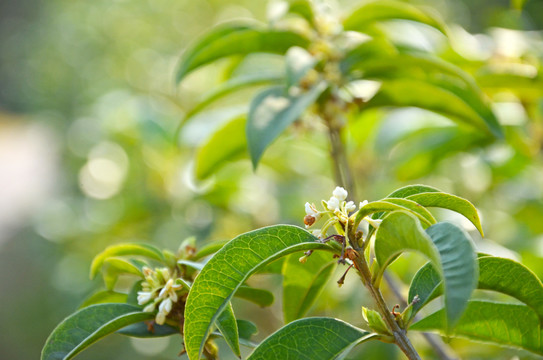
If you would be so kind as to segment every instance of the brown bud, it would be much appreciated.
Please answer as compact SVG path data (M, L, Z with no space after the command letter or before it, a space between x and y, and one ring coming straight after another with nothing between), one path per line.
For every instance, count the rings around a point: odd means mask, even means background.
M310 226L314 224L316 220L314 216L312 215L306 215L304 218L304 224L308 226Z

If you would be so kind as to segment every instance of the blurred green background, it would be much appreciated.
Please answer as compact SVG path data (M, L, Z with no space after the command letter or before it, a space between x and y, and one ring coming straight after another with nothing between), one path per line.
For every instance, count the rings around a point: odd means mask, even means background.
M278 223L302 224L304 203L329 198L333 186L326 134L317 126L294 126L267 151L257 173L253 172L248 157L221 168L209 182L195 182L193 175L195 149L231 114L227 111L210 110L189 122L176 140L174 132L180 120L204 92L219 84L223 67L215 64L190 76L178 89L174 85L174 68L183 49L196 37L217 23L240 18L266 19L267 2L223 0L136 1L23 0L0 3L0 320L0 356L4 359L36 359L50 331L101 283L88 280L88 269L93 256L109 244L125 241L146 241L174 250L185 237L195 235L199 244L226 239L258 227ZM404 184L425 183L470 199L481 212L486 239L471 231L480 251L521 260L543 278L543 74L543 0L528 0L520 12L507 0L413 1L434 8L452 27L451 44L417 29L404 33L405 38L475 74L506 130L506 140L482 144L470 135L441 130L443 119L417 109L371 111L350 120L348 145L361 199L376 200ZM181 348L180 337L151 340L132 340L115 334L80 355L80 359L175 359ZM360 306L371 303L354 277L339 290L333 280L311 314L327 314L361 325ZM461 357L473 359L532 359L528 353L452 339L451 345ZM271 311L239 301L237 315L258 322L261 338L281 326L279 295ZM351 358L393 359L401 357L393 346L376 344L352 353ZM409 256L394 264L401 281L408 284L422 258ZM262 275L252 280L273 289L280 285L280 279ZM229 105L244 104L250 93L227 99ZM338 7L346 12L360 2L340 1ZM442 212L441 218L459 222L471 230L464 220ZM424 351L425 343L415 336L415 341ZM392 33L400 27L392 22L389 28ZM495 68L503 77L489 76ZM422 357L433 358L429 351Z

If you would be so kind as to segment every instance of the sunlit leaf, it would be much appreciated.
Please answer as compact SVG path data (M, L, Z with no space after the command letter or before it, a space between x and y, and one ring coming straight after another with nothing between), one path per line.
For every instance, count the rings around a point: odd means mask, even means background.
M386 216L378 229L375 241L375 256L380 267L379 274L381 274L391 261L395 260L400 254L406 251L416 251L426 256L438 270L444 282L445 292L445 303L449 325L452 327L462 313L473 290L477 283L478 272L476 258L472 243L463 230L450 223L437 223L424 231L414 216L406 212L396 211Z
M413 21L425 24L435 28L441 32L446 33L445 26L441 20L434 16L414 6L404 2L384 0L370 2L363 5L353 12L345 19L343 23L345 30L351 30L364 32L371 24L380 21L394 20L396 19Z
M543 319L543 285L538 277L530 270L523 265L519 263L509 259L490 256L482 256L478 258L479 268L479 272L478 289L497 291L515 298L529 306ZM414 305L414 314L431 300L442 294L441 280L436 270L428 263L419 270L415 276L410 287L408 300L412 301L415 295L419 295L420 301Z
M315 301L320 294L336 267L336 262L328 252L314 252L305 263L301 263L299 259L304 253L296 253L288 256L285 261L282 272L283 276L283 314L285 323L301 318L308 312Z
M525 305L509 304L484 301L470 301L463 315L452 332L448 335L505 346L524 349L538 354L543 355L543 349L541 341L543 335L539 318L533 310ZM411 325L410 330L424 331L436 331L444 334L446 330L445 311L442 309Z
M384 214L387 212L401 210L409 212L416 216L424 223L428 226L434 224L436 221L434 217L423 207L417 204L416 202L409 200L397 198L393 198L391 199L385 199L368 203L361 208L359 210L355 219L355 223L357 223L365 217L375 213Z
M204 179L214 174L227 163L238 159L245 154L247 147L247 141L245 135L246 120L244 116L233 119L215 132L198 150L196 157L196 166L195 170L197 178Z
M316 317L297 320L288 324L271 335L262 342L253 352L247 360L267 360L271 358L288 360L291 359L300 359L323 360L341 359L355 346L363 342L373 339L376 335L357 328L340 320L331 318L320 318Z
M273 261L279 258L298 251L314 249L331 249L328 245L317 242L317 238L301 228L285 225L279 225L261 229L240 235L231 241L212 257L196 278L188 297L185 310L185 345L189 359L198 359L203 349L204 344L212 329L212 324L227 305L238 288L246 281L249 276Z
M226 24L214 29L185 52L182 57L177 72L176 81L180 82L187 74L200 67L216 60L234 55L243 55L260 52L282 54L286 52L290 47L294 46L307 47L309 41L302 36L292 31L271 29L253 25Z
M93 260L91 265L90 276L92 280L100 270L105 260L110 257L121 256L138 256L150 258L161 262L166 261L163 254L157 247L144 243L125 243L107 247L104 251L98 254Z
M133 263L122 258L116 257L110 257L105 259L103 265L103 272L102 272L105 285L109 290L113 289L120 274L129 274L138 276L142 276L141 269Z
M227 242L228 241L215 241L213 242L208 244L199 249L192 259L195 261L215 253L216 252L222 248Z
M129 325L154 318L154 314L146 312L142 312L140 308L126 304L99 304L81 309L64 320L55 328L47 340L41 354L41 360L65 360L70 359L89 346L100 339L108 335Z
M251 103L246 128L248 147L255 169L264 151L287 127L300 117L307 108L314 103L327 86L325 82L320 82L308 90L298 95L292 96L285 94L284 87L274 87L266 90L255 97Z

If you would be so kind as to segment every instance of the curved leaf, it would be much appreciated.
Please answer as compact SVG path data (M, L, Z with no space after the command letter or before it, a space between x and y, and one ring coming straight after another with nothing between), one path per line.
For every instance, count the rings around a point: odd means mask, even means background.
M265 360L272 359L293 360L297 359L318 360L325 360L340 359L355 346L363 342L373 339L377 335L364 331L338 319L319 317L301 319L290 323L277 331L264 340L254 351L248 358L248 360L256 360L260 359Z
M329 253L321 252L314 252L303 264L299 260L301 253L296 253L288 256L285 260L282 271L283 277L283 312L285 324L300 318L307 313L323 289L336 267L336 261L332 259Z
M406 199L395 198L393 199L385 199L368 203L361 208L359 210L355 219L355 224L359 223L365 217L376 213L384 215L387 212L403 210L404 211L409 212L416 216L424 223L429 226L435 223L436 221L432 215L425 209L412 200L402 201Z
M132 324L124 328L117 331L117 333L127 336L133 337L144 338L151 338L168 336L178 334L180 334L180 328L172 326L167 324L161 325L155 324L157 323L152 323L152 326L145 322L140 322L135 324Z
M375 255L380 267L376 278L379 279L386 266L404 251L416 251L426 256L435 265L444 281L445 293L445 303L449 325L451 328L461 315L471 294L477 283L477 262L473 246L464 231L450 223L440 223L430 226L425 233L414 216L404 212L397 211L386 216L380 226L375 239Z
M218 329L223 336L226 342L232 350L237 357L241 358L241 352L239 346L239 336L237 324L236 320L231 303L222 311L216 322L216 325Z
M180 82L187 74L200 67L216 60L234 55L244 55L259 52L282 54L293 46L307 47L309 41L304 37L292 31L270 29L268 28L261 28L255 25L226 24L213 30L208 34L199 40L198 43L184 53L181 59L177 72L176 81Z
M241 116L227 123L213 134L198 150L196 156L196 161L195 172L198 179L205 179L217 172L223 166L228 162L236 160L244 154L247 148L247 141L245 136L246 116Z
M374 97L370 99L365 106L366 108L379 107L416 107L438 113L458 122L473 126L482 131L488 134L492 134L497 137L502 137L502 131L494 115L490 112L480 113L482 106L475 104L474 98L479 99L479 95L469 91L456 88L451 85L446 87L444 84L433 84L428 81L421 81L409 79L393 79L382 83L380 89Z
M248 146L254 169L256 167L265 149L292 123L299 118L306 109L314 103L327 86L325 82L320 82L307 91L295 96L284 95L284 87L273 87L264 91L255 97L251 103L246 128Z
M214 102L238 90L254 86L276 83L284 79L284 73L271 72L263 72L241 75L230 79L216 87L211 91L203 95L203 97L196 106L186 113L181 123L181 125L185 123L195 115L199 113L208 106Z
M244 299L252 302L262 307L266 307L272 305L274 301L274 294L267 290L243 285L239 287L234 296L238 298Z
M483 256L478 258L479 270L478 289L490 290L499 292L513 297L529 306L543 319L543 285L540 280L532 271L521 264L509 259L490 256ZM408 299L410 303L417 294L421 300L413 306L414 314L431 300L442 294L441 280L437 272L429 262L420 269L414 277L410 286Z
M312 6L310 1L306 0L294 0L289 3L289 8L288 13L294 14L298 15L306 20L309 24L314 25L314 14Z
M150 258L162 262L166 261L163 254L157 247L144 243L125 243L107 247L104 251L98 254L93 260L91 264L90 277L94 278L107 258L117 256L140 256Z
M124 274L129 274L139 276L143 276L140 268L133 263L122 258L116 257L110 257L105 259L103 263L103 271L102 273L105 285L107 289L112 290L117 282L119 275Z
M534 311L525 305L510 304L485 301L470 301L463 316L461 317L454 330L447 335L496 344L500 346L506 346L524 349L538 354L543 355L543 348L541 341L543 334L539 319ZM409 330L426 331L434 331L442 333L446 333L445 311L442 309L413 324Z
M127 294L117 292L109 290L102 290L92 294L84 300L82 304L79 307L79 309L87 307L91 305L109 303L127 303Z
M442 192L438 189L430 186L419 184L413 184L415 185L410 185L397 189L390 194L385 198L405 198L409 196L421 193L438 192Z
M454 195L441 192L432 192L428 193L421 193L408 196L407 199L412 200L425 207L437 207L452 210L466 217L477 229L482 236L483 234L482 227L478 213L475 207L469 201Z
M154 314L146 312L142 312L140 308L131 305L123 304L98 304L82 309L73 314L61 322L53 331L47 340L41 354L41 360L65 360L70 359L89 346L103 337L125 327L125 326L154 318Z
M246 281L249 276L273 261L281 257L301 250L320 249L333 250L328 245L317 242L318 239L306 231L298 227L285 225L280 225L260 229L238 236L227 244L212 257L196 278L188 297L185 310L185 322L184 329L186 350L190 359L198 359L201 353L206 340L211 331L213 323L221 312L226 306L238 288Z
M446 35L445 26L442 21L435 17L414 6L404 2L385 0L380 0L367 3L353 12L345 19L343 24L345 30L364 31L372 24L379 21L395 20L397 19L414 21L428 25L435 28Z
M216 252L222 248L228 241L215 241L213 242L208 244L204 246L199 250L197 252L192 258L192 260L196 261L200 259L215 253Z
M247 320L236 320L237 325L239 334L239 344L250 348L254 348L258 345L250 340L252 336L259 332L255 324ZM225 337L218 331L216 331L211 334L211 337Z

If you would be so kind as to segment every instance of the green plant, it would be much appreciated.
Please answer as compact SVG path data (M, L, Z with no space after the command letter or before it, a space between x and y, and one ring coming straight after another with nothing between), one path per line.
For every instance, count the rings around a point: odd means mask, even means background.
M419 107L445 116L456 122L462 131L477 133L478 140L491 142L503 132L480 89L469 75L457 67L419 49L396 43L379 25L385 21L399 19L421 23L446 36L448 29L437 17L408 4L392 1L369 2L347 16L341 24L308 1L294 1L280 5L271 26L249 23L223 24L204 36L184 53L176 77L181 82L188 74L216 60L235 57L228 68L226 81L186 115L180 126L211 103L235 91L252 86L271 85L253 97L245 116L236 116L213 135L197 154L195 176L204 179L229 161L243 155L247 149L255 169L266 150L283 131L301 118L326 125L336 187L331 198L320 206L307 202L304 223L308 229L322 223L321 228L310 232L297 226L279 225L259 229L197 251L192 239L184 242L176 254L143 244L114 245L97 256L91 267L91 277L102 271L106 288L85 301L84 307L60 324L49 337L42 354L42 359L68 359L106 334L117 332L130 336L151 337L181 333L189 359L217 357L215 339L222 336L236 355L241 357L240 344L255 348L249 359L291 358L336 359L364 341L379 340L396 344L410 360L421 358L407 335L408 331L428 331L521 348L543 355L541 330L543 284L530 270L515 261L476 253L469 235L455 224L437 221L428 208L437 207L452 210L468 218L482 235L482 228L476 208L466 200L423 184L402 187L381 200L356 204L356 186L344 144L348 118L377 107ZM355 270L377 306L361 310L369 331L363 330L335 318L304 318L338 263ZM284 326L259 344L250 341L257 328L251 322L236 319L230 300L235 296L266 306L273 302L273 293L246 285L246 280L255 272L265 272L278 263L283 279ZM406 251L418 252L430 260L418 272L412 281L406 306L400 312L386 303L381 291L386 268ZM283 54L285 69L247 71L242 59L255 53ZM517 299L518 305L469 299L475 289L493 290ZM127 295L113 290L120 274L131 274L141 278ZM415 318L424 305L442 295L444 308L422 319ZM342 285L345 275L337 281Z

